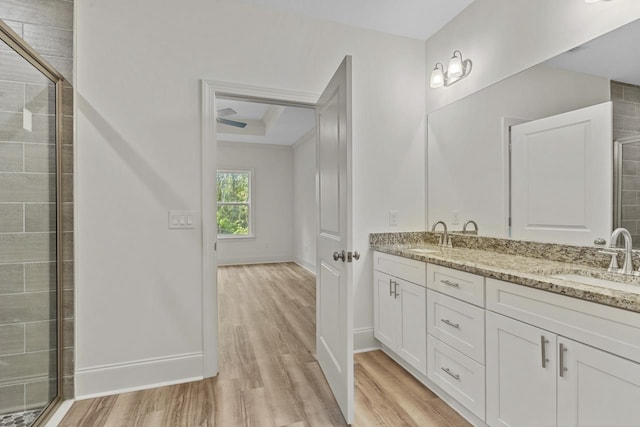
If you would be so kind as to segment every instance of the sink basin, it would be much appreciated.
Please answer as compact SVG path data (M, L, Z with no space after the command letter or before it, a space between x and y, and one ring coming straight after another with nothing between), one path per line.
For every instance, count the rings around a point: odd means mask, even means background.
M549 277L558 279L571 281L588 285L600 287L615 290L635 293L640 295L640 286L632 284L622 283L605 279L598 278L576 274L556 274Z
M413 248L415 249L408 249L409 251L414 252L418 254L427 254L440 252L436 249L417 248Z

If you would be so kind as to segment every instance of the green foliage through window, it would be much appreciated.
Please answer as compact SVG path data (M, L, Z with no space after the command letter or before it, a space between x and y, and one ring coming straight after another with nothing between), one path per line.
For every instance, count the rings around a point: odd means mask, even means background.
M218 235L227 236L233 235L242 236L250 235L250 183L251 179L250 172L246 171L217 171L217 200L218 204L217 213L217 217Z

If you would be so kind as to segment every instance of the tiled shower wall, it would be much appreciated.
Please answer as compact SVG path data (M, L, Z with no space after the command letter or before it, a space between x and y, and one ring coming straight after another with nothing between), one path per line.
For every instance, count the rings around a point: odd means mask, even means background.
M621 226L628 229L632 235L634 248L640 248L640 142L638 143L628 143L623 146L623 163L622 172L623 176L621 206L622 210L622 219ZM612 81L611 86L611 94L614 115L613 120L614 140L622 138L640 135L640 86L636 86Z
M13 191L30 191L29 183L36 179L48 179L52 166L52 146L42 139L47 132L52 132L52 118L46 115L47 104L54 101L53 90L15 72L24 62L18 63L12 52L7 51L6 47L0 50L0 86L1 98L9 101L0 103L0 122L6 122L20 116L23 106L34 112L33 121L34 131L29 135L2 132L6 127L0 127L0 198L0 216L0 295L0 324L0 414L42 406L52 385L34 369L48 362L55 371L55 352L51 350L53 322L49 320L52 311L48 286L55 272L50 258L55 248L51 244L48 253L32 254L29 247L30 239L52 239L44 231L51 221L52 205L15 202L33 197L36 203L48 198L41 194L5 196ZM63 368L63 398L74 397L73 358L74 349L73 207L73 113L72 99L73 43L73 0L0 0L0 18L7 24L46 60L65 76L63 95L63 189L63 256L64 340L65 364ZM21 150L22 156L8 156L11 151ZM38 126L47 131L37 132Z

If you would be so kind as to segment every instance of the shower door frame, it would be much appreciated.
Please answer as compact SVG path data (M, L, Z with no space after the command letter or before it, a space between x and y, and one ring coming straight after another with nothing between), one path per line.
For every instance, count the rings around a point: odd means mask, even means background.
M632 136L618 139L614 141L614 153L613 160L614 158L613 171L614 180L613 199L613 230L622 226L622 207L621 203L622 199L623 169L623 146L630 143L636 143L640 142L640 135L635 136Z
M4 41L7 45L55 84L55 131L56 181L56 288L56 332L57 336L56 347L57 364L56 368L57 382L56 395L42 411L33 426L43 425L46 420L51 417L61 402L63 393L63 360L64 356L63 347L63 258L63 222L62 217L63 213L62 178L62 87L65 77L46 61L0 18L0 40Z

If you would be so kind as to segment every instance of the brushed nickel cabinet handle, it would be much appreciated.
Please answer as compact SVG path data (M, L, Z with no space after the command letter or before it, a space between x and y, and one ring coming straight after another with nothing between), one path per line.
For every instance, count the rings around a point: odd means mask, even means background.
M541 336L541 364L542 368L546 368L546 365L549 361L546 356L546 344L550 342L543 336Z
M395 297L397 300L398 295L399 295L397 291L398 283L399 282L394 281L395 286L394 287L394 291Z
M460 376L459 375L454 373L448 368L442 367L441 369L446 373L457 380L460 380Z
M448 280L441 280L441 284L442 283L449 286L457 288L461 287L460 286L460 284L453 282L452 282Z
M454 323L447 319L441 319L441 323L442 322L454 328L459 329L460 327L460 325L456 323Z
M565 362L564 357L564 353L568 351L564 344L560 343L559 346L559 375L560 377L564 377L564 373L569 370L564 366Z
M389 279L389 296L393 296L393 292L392 287L393 280L391 279Z

